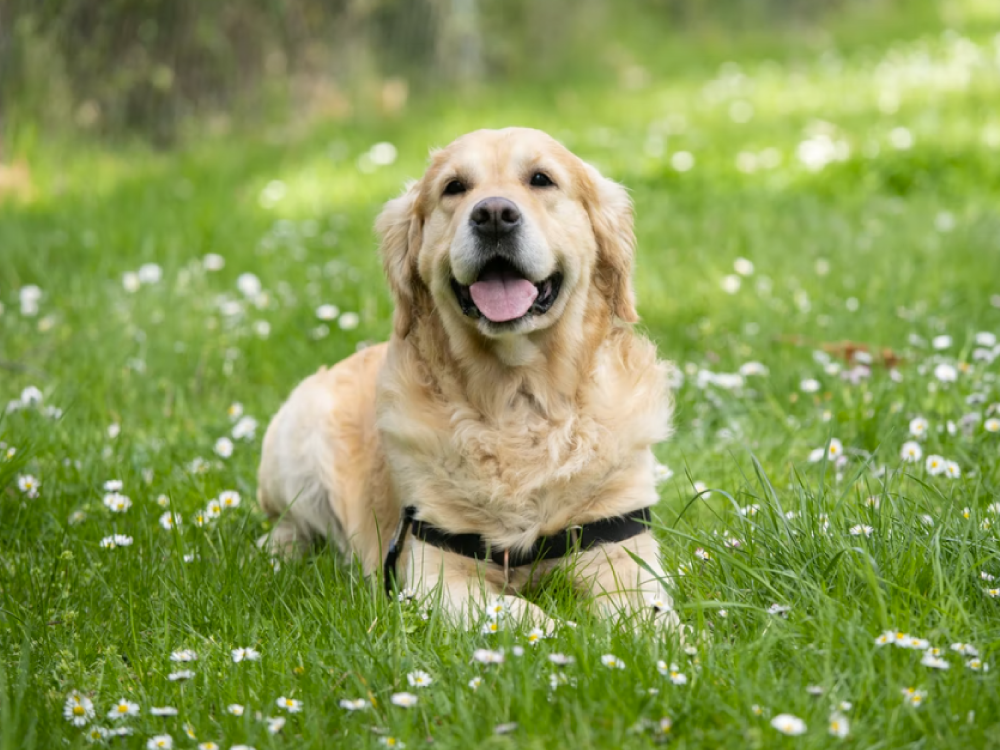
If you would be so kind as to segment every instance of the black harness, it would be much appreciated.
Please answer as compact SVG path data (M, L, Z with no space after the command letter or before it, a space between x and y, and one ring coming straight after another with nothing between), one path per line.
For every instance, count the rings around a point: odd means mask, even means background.
M411 505L405 508L399 530L390 544L384 564L384 581L387 594L391 596L397 562L408 533L411 529L414 536L427 544L474 559L494 562L506 569L530 565L542 560L563 557L574 551L586 550L598 545L624 541L648 529L651 511L647 507L622 515L572 527L548 536L539 537L532 547L522 552L493 548L478 533L451 534L422 521L415 520L416 509Z

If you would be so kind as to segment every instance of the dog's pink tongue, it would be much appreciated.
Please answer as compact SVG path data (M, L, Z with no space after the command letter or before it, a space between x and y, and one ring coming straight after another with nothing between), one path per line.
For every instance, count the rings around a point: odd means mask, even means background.
M538 295L538 290L533 283L517 275L509 269L488 269L479 280L470 286L470 292L475 305L484 316L493 322L503 322L516 319L526 314Z

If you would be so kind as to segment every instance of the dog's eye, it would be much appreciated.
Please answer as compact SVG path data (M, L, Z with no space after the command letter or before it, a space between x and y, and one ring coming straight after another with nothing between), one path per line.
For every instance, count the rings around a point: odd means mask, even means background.
M446 195L456 195L464 193L467 189L464 183L458 180L452 180L445 186L444 193Z
M532 175L530 182L530 185L534 187L545 187L554 186L554 182L543 172L537 172Z

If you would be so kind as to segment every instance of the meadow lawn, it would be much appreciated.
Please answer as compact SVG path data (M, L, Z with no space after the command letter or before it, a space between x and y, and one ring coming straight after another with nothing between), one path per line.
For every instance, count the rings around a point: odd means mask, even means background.
M949 31L931 24L863 35L819 50L750 44L735 65L718 46L670 54L605 83L494 90L412 106L403 117L292 124L194 139L167 153L128 143L112 147L21 132L10 143L30 160L35 186L31 198L0 205L0 561L0 748L83 747L90 739L136 749L169 734L174 747L402 747L482 748L693 747L1000 747L1000 186L1000 35L980 27ZM535 641L516 622L494 635L453 630L417 602L393 602L327 549L275 566L253 543L268 527L254 500L260 443L267 421L298 379L388 335L391 307L371 227L380 205L421 173L429 148L479 126L542 127L631 189L637 211L639 327L678 368L676 435L656 451L664 467L655 525L682 619L700 634L688 650L644 625L617 629L592 616L558 578L532 595L547 610L577 625ZM502 664L476 661L476 649L504 650ZM391 701L400 692L417 696L410 708Z

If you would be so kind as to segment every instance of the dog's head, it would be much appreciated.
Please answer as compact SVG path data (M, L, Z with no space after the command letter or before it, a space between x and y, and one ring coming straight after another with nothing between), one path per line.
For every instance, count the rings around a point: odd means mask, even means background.
M395 334L405 338L416 318L428 312L419 307L433 304L447 324L467 326L488 339L522 335L551 327L565 315L581 315L597 301L607 314L631 323L637 320L630 277L634 242L631 204L625 189L601 175L545 133L530 129L512 128L471 132L434 154L427 172L400 197L387 203L375 226L382 240L383 264L396 301Z

